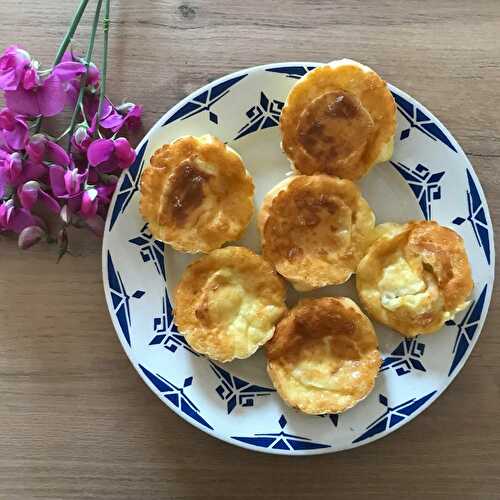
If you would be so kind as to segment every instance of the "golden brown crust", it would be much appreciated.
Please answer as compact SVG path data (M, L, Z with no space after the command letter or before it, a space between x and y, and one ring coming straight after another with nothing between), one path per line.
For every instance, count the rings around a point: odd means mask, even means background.
M340 413L350 408L366 397L373 388L381 362L377 339L372 324L352 300L342 297L326 297L317 299L303 299L277 324L275 335L266 347L268 362L268 372L280 396L290 405L306 413L313 414Z
M462 238L451 229L444 227L433 221L421 221L408 223L376 240L360 263L357 272L357 288L362 304L373 318L408 337L435 332L440 329L446 321L459 311L465 308L473 287L470 265L465 250Z
M367 247L367 242L374 225L374 217L373 213L354 182L325 175L315 175L309 176L299 175L290 177L273 188L266 196L259 213L258 223L260 232L264 257L272 262L278 272L292 282L295 288L302 291L347 281L355 270Z
M371 69L354 61L345 59L316 68L301 78L294 86L288 96L280 117L280 127L282 134L282 148L298 171L304 174L324 173L352 180L356 180L365 175L374 164L388 160L392 155L392 146L396 123L396 108L394 100L385 82Z
M187 267L175 292L175 320L180 332L185 335L187 341L193 349L223 363L236 358L247 358L272 337L275 325L286 311L285 300L285 288L283 283L266 260L245 247L226 247L214 251L196 261Z
M178 250L188 252L208 252L221 246L226 242L238 239L243 233L253 214L253 182L238 154L215 137L208 135L199 137L185 136L163 146L155 152L142 174L140 210L154 237L169 244Z

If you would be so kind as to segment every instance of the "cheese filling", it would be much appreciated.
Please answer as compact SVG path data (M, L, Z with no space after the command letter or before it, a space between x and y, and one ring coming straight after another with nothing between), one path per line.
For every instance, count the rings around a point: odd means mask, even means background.
M393 311L403 306L406 306L416 311L424 309L431 299L430 292L424 280L414 271L403 257L399 257L395 263L385 268L382 278L377 285L380 292L382 306L389 310Z
M234 341L234 350L236 357L249 351L249 346L258 345L272 336L275 323L283 312L281 308L271 304L265 304L256 296L248 291L245 287L240 276L227 269L221 269L215 273L208 282L205 292L208 314L212 324L225 325L226 333Z

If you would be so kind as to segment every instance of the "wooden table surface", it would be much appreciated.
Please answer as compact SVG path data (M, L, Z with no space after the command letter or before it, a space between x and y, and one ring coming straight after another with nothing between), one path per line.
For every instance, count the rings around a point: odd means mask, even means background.
M368 446L337 454L297 459L253 453L213 439L174 415L142 382L121 349L106 309L101 280L100 242L83 232L75 240L76 255L56 264L54 248L42 245L22 254L13 239L0 238L0 499L60 499L240 498L282 499L329 498L500 498L500 313L496 288L486 326L469 360L449 389L418 418L395 433ZM484 187L495 226L500 235L500 56L500 4L499 0L387 1L376 2L284 0L229 0L205 1L113 0L108 91L113 99L125 98L143 104L145 129L149 128L165 110L194 89L231 71L258 64L291 60L330 60L346 56L376 67L384 78L418 98L446 124L468 154ZM77 1L46 0L35 2L1 1L0 48L18 42L46 63L51 61ZM90 22L86 17L78 38L83 49Z

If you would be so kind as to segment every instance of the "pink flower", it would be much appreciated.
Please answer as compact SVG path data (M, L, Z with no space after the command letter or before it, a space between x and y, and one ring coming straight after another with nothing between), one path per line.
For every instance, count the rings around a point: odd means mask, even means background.
M30 211L37 201L39 201L55 214L59 214L60 210L60 205L53 197L43 190L41 188L40 184L36 181L28 181L18 188L17 194L22 206Z
M142 106L131 103L124 103L117 108L117 110L123 117L124 115L122 126L126 126L130 130L135 130L139 128L141 124L141 118L143 110ZM117 132L114 129L113 132Z
M23 83L27 72L31 67L31 58L27 52L14 45L13 45L6 48L0 57L0 89L7 91L16 91ZM28 75L26 83L30 84L32 77Z
M64 149L56 143L50 140L42 134L36 134L31 137L30 141L26 146L26 150L30 159L36 162L49 161L58 165L67 166L70 164L70 158Z
M62 82L57 75L52 74L39 85L34 86L29 89L19 88L19 90L5 91L5 99L8 107L17 113L28 116L53 116L63 111L66 100L66 93Z
M119 138L114 140L110 139L99 139L95 141L89 146L87 154L90 165L97 168L101 173L108 173L112 172L116 169L126 169L134 162L136 154L134 149L130 145L126 138Z
M80 153L85 153L90 145L92 141L92 135L91 131L88 127L82 125L82 126L78 127L74 133L71 139L72 146Z
M13 231L19 234L24 229L27 227L37 225L37 220L27 209L15 207L14 201L11 199L0 204L0 229Z
M25 148L29 135L29 128L27 122L20 116L14 114L9 108L5 108L0 111L0 145L2 143L12 150L21 150Z
M106 96L103 101L100 117L99 126L114 132L118 131L123 126L123 118L113 105L109 99ZM97 94L87 94L84 98L84 109L87 120L91 123L92 128L95 129L97 125L97 118L96 116L98 108L98 103L99 99Z
M69 213L75 213L79 211L81 204L83 191L85 183L88 177L88 171L80 174L77 168L66 169L57 165L52 165L49 169L50 184L51 186L52 192L58 199L66 199Z
M97 212L99 202L97 189L93 188L87 190L83 193L81 205L80 210L81 215L86 219L95 216Z
M8 184L12 186L17 185L17 182L21 175L23 168L22 157L20 153L16 152L9 155L4 159L3 163L0 168L3 172L3 177Z

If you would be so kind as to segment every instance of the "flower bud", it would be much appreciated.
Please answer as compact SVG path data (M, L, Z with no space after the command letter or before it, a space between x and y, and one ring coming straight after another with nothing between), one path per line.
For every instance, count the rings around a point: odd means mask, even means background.
M93 188L88 190L83 193L80 211L81 214L85 219L95 216L97 212L98 204L98 191Z
M15 185L18 179L21 174L23 167L21 153L16 152L9 155L4 161L4 169L6 176L7 181L11 184Z
M18 245L20 249L24 250L29 248L38 243L45 234L42 228L38 226L29 226L24 229L20 232L18 239Z
M45 155L46 146L47 138L42 134L36 134L31 137L30 142L26 145L26 150L30 159L35 162L41 162Z
M27 209L31 209L36 202L37 202L40 188L40 184L36 181L29 181L24 184L18 189L18 196L22 206Z

